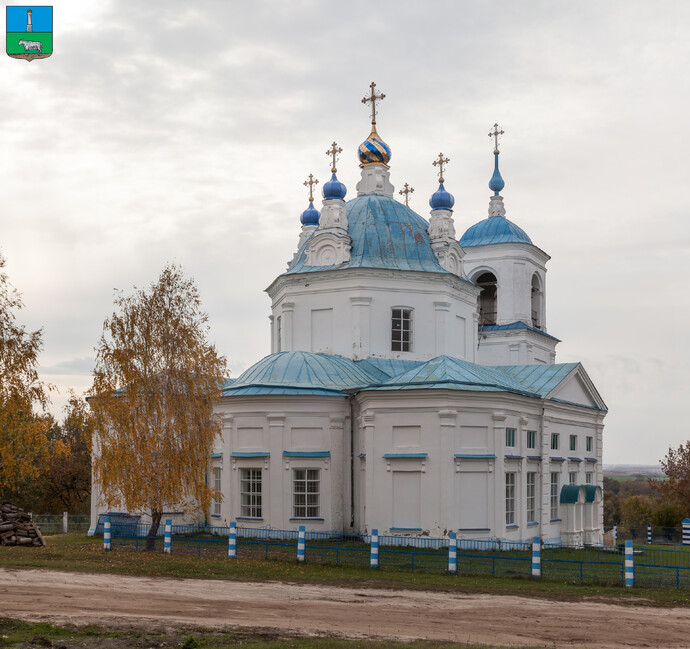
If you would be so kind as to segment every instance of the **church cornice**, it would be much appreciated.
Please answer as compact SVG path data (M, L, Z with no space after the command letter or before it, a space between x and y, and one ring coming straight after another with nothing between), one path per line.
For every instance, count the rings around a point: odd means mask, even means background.
M495 243L476 246L467 246L462 248L465 254L465 261L470 262L476 259L487 259L496 260L513 259L516 255L508 252L511 248L525 251L538 259L545 271L545 265L552 257L535 245L522 242L507 242L505 243Z

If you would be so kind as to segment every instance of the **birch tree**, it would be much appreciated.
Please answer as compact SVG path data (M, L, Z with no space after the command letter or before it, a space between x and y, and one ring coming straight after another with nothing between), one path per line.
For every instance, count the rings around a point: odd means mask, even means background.
M168 265L148 289L136 289L133 295L115 294L115 312L104 321L103 332L96 350L96 365L89 399L93 418L93 478L100 483L103 504L133 511L147 510L152 517L151 536L156 535L164 509L188 511L208 510L211 498L221 497L205 483L205 473L215 437L220 433L221 422L213 413L213 406L220 400L222 380L226 372L226 361L208 341L208 316L202 310L198 291L193 281L185 278L178 266Z

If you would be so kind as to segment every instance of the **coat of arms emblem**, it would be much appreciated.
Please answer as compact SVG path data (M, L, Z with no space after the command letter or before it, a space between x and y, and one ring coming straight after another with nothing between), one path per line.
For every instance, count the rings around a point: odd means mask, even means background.
M53 6L6 6L6 51L10 57L29 61L46 58L52 55L53 49Z

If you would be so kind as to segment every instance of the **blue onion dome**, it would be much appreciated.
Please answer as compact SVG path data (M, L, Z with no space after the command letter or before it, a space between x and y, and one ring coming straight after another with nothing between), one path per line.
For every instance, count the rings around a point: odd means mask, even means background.
M452 194L451 194L445 190L443 183L440 183L439 188L430 198L429 202L430 206L433 210L442 209L451 210L454 204L455 200Z
M376 130L375 124L372 124L372 130L368 138L359 146L358 155L360 161L360 165L363 166L370 164L381 164L388 165L392 155L389 146L381 139Z
M495 167L494 172L490 180L489 184L489 188L493 191L495 195L498 195L500 191L505 187L505 183L500 173L499 168L498 162L499 158L497 152L495 155Z
M301 214L300 220L303 225L318 225L320 217L319 211L314 207L313 202L310 201L308 208Z
M347 192L346 186L338 180L335 173L332 173L331 179L324 184L322 192L324 200L337 199L343 200Z

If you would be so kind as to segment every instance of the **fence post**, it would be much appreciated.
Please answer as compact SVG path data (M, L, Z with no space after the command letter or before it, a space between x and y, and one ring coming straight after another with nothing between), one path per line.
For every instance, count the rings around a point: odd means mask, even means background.
M457 574L457 536L455 532L450 532L449 537L448 564L448 571L453 574Z
M612 529L613 535L614 545L616 544L618 537L618 525L616 524L613 525L613 531Z
M66 512L63 512L63 533L68 533L69 526L68 525L68 512L64 511Z
M172 547L172 519L167 519L165 524L164 547L163 549L164 553L170 554Z
M370 568L377 568L379 565L379 540L378 529L372 529L371 535L370 554Z
M652 528L651 524L648 524L647 529L647 543L650 544L652 543Z
M634 565L633 544L633 540L625 541L625 587L631 587L634 585Z
M533 577L541 577L541 538L538 536L534 536L532 544L532 564L531 573Z
M690 545L690 518L687 518L682 521L682 545Z
M232 559L236 558L236 522L230 522L230 529L228 545L228 558Z
M297 557L298 561L303 562L305 561L305 526L301 525L299 528L298 536Z
M104 551L111 551L111 525L109 516L104 516Z

